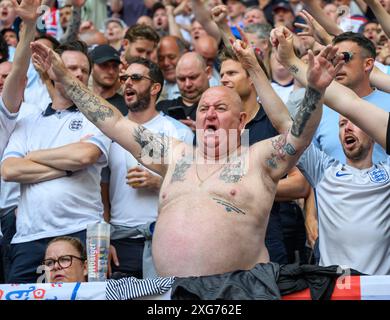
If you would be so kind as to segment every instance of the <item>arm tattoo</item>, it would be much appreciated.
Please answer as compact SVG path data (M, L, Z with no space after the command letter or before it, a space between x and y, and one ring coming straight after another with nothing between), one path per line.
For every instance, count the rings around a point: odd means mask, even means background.
M312 113L314 112L317 107L318 102L320 101L322 97L321 93L311 87L307 87L305 95L301 105L298 110L291 129L291 134L296 137L300 137L304 130L307 123L310 118Z
M143 158L145 156L154 160L155 161L162 161L163 157L164 159L168 153L169 139L166 135L157 133L153 133L141 125L134 129L133 135L136 143L138 143L141 148L140 158Z
M211 198L214 200L219 204L223 206L224 206L226 212L230 213L233 212L239 213L245 215L246 213L242 210L226 201L222 199L215 198Z
M292 144L286 142L287 134L283 134L276 137L271 140L273 151L269 159L267 159L267 165L273 169L276 169L278 161L283 160L285 160L286 154L290 156L294 156L296 154L296 150Z
M234 163L225 167L224 168L221 173L219 177L219 179L227 183L236 183L242 179L243 175L243 168L241 160L237 163Z
M293 65L291 65L288 69L291 73L296 74L297 74L299 70L297 66Z
M66 93L82 112L91 122L96 123L99 121L103 121L107 118L113 117L114 113L109 107L101 103L100 99L89 91L87 88L83 88L78 82L72 81L70 85L65 87Z
M185 158L183 158L179 160L175 166L174 172L173 172L170 183L172 183L178 181L184 181L184 177L186 173L186 172L191 166L192 165L188 162L187 162Z

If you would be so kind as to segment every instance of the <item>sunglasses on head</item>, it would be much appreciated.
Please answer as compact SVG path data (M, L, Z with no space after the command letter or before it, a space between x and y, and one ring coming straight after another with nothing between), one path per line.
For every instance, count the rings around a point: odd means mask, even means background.
M127 75L129 74L124 74L120 76L119 77L120 81L123 83L127 81L130 78L132 82L138 82L145 78L146 79L151 80L149 81L155 82L154 80L146 76L139 74L135 74Z

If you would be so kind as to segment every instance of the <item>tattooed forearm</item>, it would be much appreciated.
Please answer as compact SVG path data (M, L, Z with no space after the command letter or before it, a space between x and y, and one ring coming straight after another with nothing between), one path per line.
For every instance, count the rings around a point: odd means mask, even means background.
M186 180L184 178L187 171L191 166L192 165L188 162L186 158L182 158L176 163L174 171L172 175L170 183L172 183L178 181L182 181Z
M286 154L290 156L294 156L296 154L296 150L292 144L291 143L287 143L287 134L283 134L276 137L271 140L273 151L270 157L266 161L268 166L272 168L272 169L276 169L277 167L278 161L285 160L286 156Z
M318 102L322 99L322 94L316 90L308 86L306 90L305 96L300 107L299 108L293 123L291 130L291 134L296 137L300 137L304 130L306 125L312 114L317 107Z
M101 103L101 101L98 97L91 93L88 89L83 87L76 81L72 80L70 84L65 86L66 93L68 96L77 106L91 122L96 123L99 121L103 121L107 118L113 117L114 113L112 109L105 105Z
M297 74L299 70L297 66L293 65L291 65L288 69L291 73L296 74Z
M163 134L153 133L144 127L140 125L134 129L133 135L136 142L140 145L141 149L141 153L140 157L142 158L145 156L154 160L155 161L160 161L167 156L168 152L169 142L169 138Z
M224 207L226 212L231 213L229 212L234 212L239 213L245 215L246 213L242 210L226 201L222 199L215 198L211 198L214 200L219 204L223 206Z

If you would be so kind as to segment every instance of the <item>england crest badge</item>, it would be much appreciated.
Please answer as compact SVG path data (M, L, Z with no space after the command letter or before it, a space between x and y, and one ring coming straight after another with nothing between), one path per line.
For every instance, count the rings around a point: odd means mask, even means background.
M375 183L383 183L388 181L389 180L389 176L387 172L387 171L382 168L379 168L377 167L372 170L368 172L368 174L370 178L371 181Z
M69 125L69 129L73 131L76 131L82 129L83 125L83 119L81 118L76 119L78 118L74 119L72 119Z

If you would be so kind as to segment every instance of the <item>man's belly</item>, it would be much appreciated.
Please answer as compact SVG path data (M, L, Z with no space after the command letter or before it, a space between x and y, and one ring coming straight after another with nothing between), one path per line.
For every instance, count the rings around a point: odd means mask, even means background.
M181 199L161 207L153 238L153 260L159 275L164 276L194 276L216 274L242 269L251 269L256 263L269 261L269 256L264 244L265 225L260 223L258 215L247 211L245 215L234 212L227 212L210 200L200 201L193 203L187 199Z

